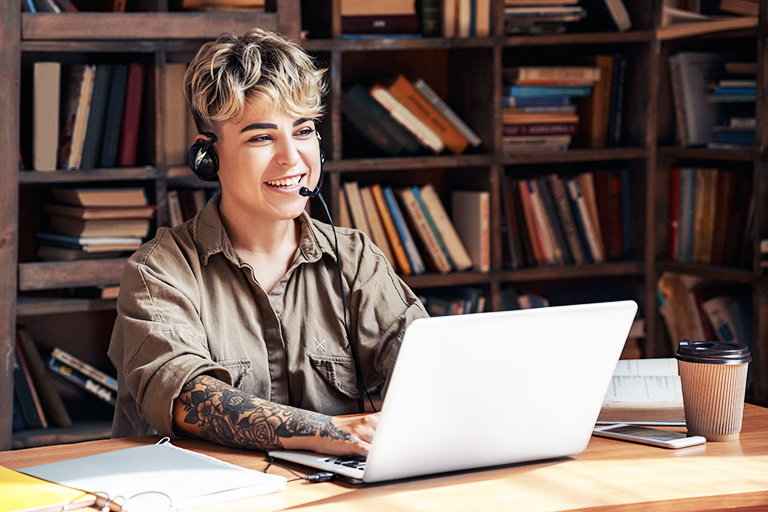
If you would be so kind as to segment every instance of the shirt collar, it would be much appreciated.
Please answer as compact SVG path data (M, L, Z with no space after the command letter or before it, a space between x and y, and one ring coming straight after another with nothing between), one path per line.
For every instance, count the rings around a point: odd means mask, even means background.
M224 228L219 215L219 206L222 194L218 194L209 201L205 207L193 220L192 235L203 265L207 265L209 259L213 254L221 253L234 264L239 264L239 259ZM314 262L320 259L323 254L329 254L335 261L336 257L330 240L318 227L319 221L310 218L305 210L297 219L300 225L301 232L297 257L307 262Z

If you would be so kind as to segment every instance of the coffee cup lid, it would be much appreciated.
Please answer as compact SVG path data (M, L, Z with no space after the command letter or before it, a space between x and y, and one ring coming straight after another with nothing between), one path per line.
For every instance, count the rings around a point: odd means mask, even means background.
M707 341L699 341L681 340L676 354L676 358L681 361L697 363L718 364L741 364L750 362L752 360L750 352L746 345L733 342Z

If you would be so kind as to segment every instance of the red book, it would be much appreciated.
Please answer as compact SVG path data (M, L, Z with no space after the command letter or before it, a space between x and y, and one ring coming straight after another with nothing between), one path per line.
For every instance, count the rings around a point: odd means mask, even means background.
M137 149L144 89L144 83L145 65L141 63L129 63L128 71L128 75L120 143L118 165L121 167L131 167L136 165L136 153Z
M667 243L667 259L670 261L675 261L677 256L676 252L679 224L680 179L680 168L674 167L669 169L668 180L668 220Z

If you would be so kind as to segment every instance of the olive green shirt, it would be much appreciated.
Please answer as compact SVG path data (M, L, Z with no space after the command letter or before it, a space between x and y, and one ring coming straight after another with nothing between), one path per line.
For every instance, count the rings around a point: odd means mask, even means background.
M118 371L118 394L112 434L116 437L150 434L173 436L172 405L185 383L204 372L265 400L333 415L357 413L360 394L350 350L345 339L332 227L303 214L297 220L301 230L300 243L289 269L268 295L254 278L251 266L241 260L234 250L218 215L219 196L215 196L197 216L174 229L162 228L129 259L122 276L115 323L108 354ZM385 382L391 373L404 330L413 319L429 316L415 294L402 282L380 250L361 231L337 228L351 342L357 347L364 384L370 389Z

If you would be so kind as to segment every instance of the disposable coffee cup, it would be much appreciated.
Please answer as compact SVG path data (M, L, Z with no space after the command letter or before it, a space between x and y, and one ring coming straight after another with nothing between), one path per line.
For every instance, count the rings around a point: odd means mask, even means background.
M703 436L709 441L734 441L739 439L742 423L746 386L748 364L752 359L748 349L744 344L724 342L681 340L676 355L679 365L686 422L688 433Z

